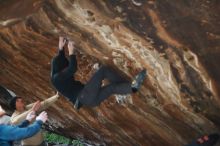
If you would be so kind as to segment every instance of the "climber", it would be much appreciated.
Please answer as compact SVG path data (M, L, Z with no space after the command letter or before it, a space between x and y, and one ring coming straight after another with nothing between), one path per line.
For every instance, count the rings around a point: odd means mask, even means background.
M214 134L206 135L205 135L201 137L187 145L185 146L214 146L217 142L219 138L219 134L217 133L212 133Z
M30 137L37 133L40 129L43 123L45 123L48 118L47 113L45 112L41 112L37 118L34 111L30 111L27 115L25 120L18 125L14 126L8 125L8 121L5 123L2 122L1 122L0 126L0 146L11 146L13 145L13 141L20 140ZM1 107L0 110L0 114L1 112L0 118L0 122L2 119L5 114L5 112ZM36 116L36 120L34 123L30 124L33 120ZM3 120L5 122L5 120L4 118Z
M74 108L78 110L83 105L93 107L97 106L108 97L113 94L123 94L134 93L138 91L140 87L143 82L146 75L146 71L145 69L138 73L138 74L131 83L124 79L111 69L105 66L99 68L99 69L91 78L85 85L80 82L75 80L73 76L77 70L77 62L75 54L76 50L74 46L75 43L63 37L59 37L59 51L57 56L52 59L51 67L51 81L54 86L60 93L66 97L74 104ZM68 40L69 61L65 56L65 52L64 47ZM102 80L107 79L111 82L108 85L102 86Z
M58 100L59 96L57 92L57 94L43 101L42 102L38 101L32 104L26 105L25 104L22 97L17 96L12 98L10 102L10 104L11 108L15 110L11 117L11 124L16 125L20 123L21 121L25 120L26 115L32 111L37 112L43 111L44 110L55 103ZM45 144L42 131L40 129L40 131L36 133L36 134L29 138L25 139L21 141L21 144L27 146L25 145L30 145L34 146L41 145L39 146L48 145L46 144Z

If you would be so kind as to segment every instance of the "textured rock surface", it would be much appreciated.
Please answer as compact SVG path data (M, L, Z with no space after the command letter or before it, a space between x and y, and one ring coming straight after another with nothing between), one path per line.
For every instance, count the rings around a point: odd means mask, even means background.
M220 1L216 0L183 0L172 1L168 0L104 0L25 0L21 1L13 0L0 0L0 84L7 88L24 97L27 102L32 102L38 99L42 100L56 93L50 82L50 60L56 53L58 36L64 34L77 42L79 69L76 78L85 83L94 72L93 65L97 63L108 64L130 79L142 68L148 68L149 76L139 94L132 95L126 104L118 104L113 96L96 108L84 108L77 113L66 99L61 97L57 103L48 110L50 117L50 129L73 138L85 139L93 144L132 146L180 146L190 141L201 134L219 131L220 125L219 102L220 80L220 68L219 63L220 59ZM6 101L1 94L1 104L6 105Z

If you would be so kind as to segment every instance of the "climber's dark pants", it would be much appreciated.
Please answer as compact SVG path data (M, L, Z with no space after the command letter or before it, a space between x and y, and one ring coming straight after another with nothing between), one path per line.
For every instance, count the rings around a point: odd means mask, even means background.
M85 85L84 89L83 89L78 97L78 98L82 104L89 106L97 106L103 101L113 94L127 94L132 93L131 85L132 84L124 79L111 69L107 67L101 67L92 77L89 82ZM110 83L108 85L102 86L102 83L103 79L108 79L108 80Z

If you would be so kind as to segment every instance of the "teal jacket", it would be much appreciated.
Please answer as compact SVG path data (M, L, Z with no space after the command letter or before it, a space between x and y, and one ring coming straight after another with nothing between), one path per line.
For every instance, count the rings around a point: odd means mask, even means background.
M29 122L26 120L19 125L14 126L8 125L0 125L0 146L12 146L12 142L18 140L20 140L31 137L32 136L38 132L40 130L43 123L42 121L35 121L33 124L29 125Z

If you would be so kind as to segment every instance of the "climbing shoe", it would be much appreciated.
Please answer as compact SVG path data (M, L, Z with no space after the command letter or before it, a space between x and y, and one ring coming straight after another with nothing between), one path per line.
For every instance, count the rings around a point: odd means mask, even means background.
M78 99L78 97L75 102L74 107L78 112L79 110L82 106L82 105Z
M133 92L137 92L140 88L147 74L147 73L146 69L143 69L142 71L137 74L132 82L131 87Z

